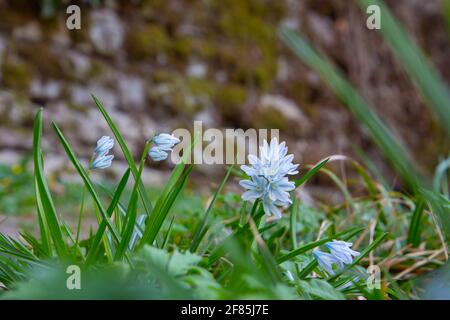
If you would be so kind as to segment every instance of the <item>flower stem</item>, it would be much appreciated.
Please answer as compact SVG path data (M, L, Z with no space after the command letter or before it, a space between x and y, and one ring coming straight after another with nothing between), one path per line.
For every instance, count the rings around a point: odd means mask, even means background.
M81 203L80 206L80 210L77 228L76 238L75 242L75 246L77 247L79 243L79 241L81 230L81 226L83 217L84 209L86 194L87 190L86 185L84 185L82 193ZM89 178L90 173L90 169L87 169L87 175ZM90 168L91 163L92 163L92 158L89 164L89 168Z

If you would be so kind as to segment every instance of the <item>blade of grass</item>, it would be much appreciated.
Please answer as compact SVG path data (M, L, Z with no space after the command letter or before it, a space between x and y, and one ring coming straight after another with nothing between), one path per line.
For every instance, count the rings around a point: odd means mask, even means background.
M292 205L290 209L290 228L292 247L294 250L297 249L298 244L297 243L297 220L299 213L299 201L297 197L295 197Z
M230 175L233 169L233 165L232 164L227 171L225 176L221 182L208 206L208 207L202 219L196 229L190 249L191 252L195 252L197 250L200 243L202 239L201 234L205 234L206 233L202 231L205 227L207 220L212 209L218 196L222 191L222 190Z
M191 153L193 147L199 139L195 136L194 140L183 155L181 162L175 166L158 199L154 207L150 216L148 217L143 235L138 245L138 249L142 247L146 244L152 244L154 241L166 217L168 212L166 208L170 209L175 199L170 199L171 195L177 194L176 190L181 184L185 185L181 178L184 172L187 160ZM189 170L190 172L192 169L192 165ZM181 191L180 187L177 192Z
M381 22L381 27L380 31L385 39L389 44L397 57L399 62L403 65L410 78L414 80L417 87L421 92L428 106L435 115L448 135L450 136L450 95L448 90L438 73L422 51L412 40L397 21L383 1L375 0L358 0L360 7L366 12L367 7L374 4L380 8Z
M37 189L36 195L38 212L41 216L42 224L45 227L40 231L44 233L43 242L48 241L46 234L49 233L55 246L56 251L60 257L67 257L68 253L67 245L61 231L60 224L52 198L44 175L41 144L42 128L42 114L43 110L41 107L36 115L34 124L33 147L34 171L35 178ZM48 230L46 230L45 226L48 226ZM45 246L49 246L48 242Z
M113 195L112 194L112 199L109 206L107 210L107 216L111 217L116 207L119 203L120 199L128 181L130 174L130 169L128 168L125 172L120 181ZM107 226L106 221L103 219L97 231L93 241L91 245L90 250L86 259L86 264L89 265L92 263L97 254L102 238Z
M118 202L116 206L116 213L117 217L115 220L118 230L122 230L122 227L118 227L122 224L118 223L122 218L126 216L126 209L124 205L119 201ZM101 190L106 195L112 199L114 198L114 193L110 191L104 186L100 184L96 184ZM140 238L144 232L143 225L136 224L135 227L135 232L139 233ZM145 213L145 218L147 218L147 216Z
M308 66L318 73L322 79L343 102L345 106L349 109L358 120L367 127L372 138L399 173L403 179L413 190L417 190L418 183L422 178L410 156L404 147L368 105L361 96L346 79L342 73L333 66L322 56L312 49L310 45L293 31L285 28L281 28L280 33L281 39L297 56L301 60Z
M257 257L260 261L263 268L268 276L267 278L271 279L272 283L275 284L278 282L281 282L282 277L278 269L278 266L275 259L262 238L253 219L250 219L249 224L254 238L259 249L259 253L260 253Z
M162 244L161 247L162 248L164 249L166 246L170 237L174 221L175 217L173 216L170 222L167 232L165 236Z
M443 0L442 3L442 12L444 16L447 26L448 31L450 32L450 0Z
M325 158L327 159L322 160L318 163L304 175L299 179L295 181L295 186L298 187L304 184L305 183L317 173L329 160L329 158Z
M85 170L75 155L73 151L68 142L55 122L52 122L52 125L64 148L69 159L72 163L83 180L96 205L99 210L102 217L105 221L115 240L118 244L120 241L120 236L114 226L111 222L103 205L96 191L92 182L88 176Z
M34 179L35 189L36 201L38 216L39 229L42 243L43 245L43 249L47 256L51 256L52 254L51 237L48 225L46 221L45 214L45 212L42 205L41 198L39 194L39 190L36 175Z
M418 247L420 243L420 239L421 223L422 215L425 208L425 201L420 197L416 202L416 206L411 219L409 229L407 241L407 243L412 245L414 247Z
M122 239L117 248L114 260L121 260L125 252L129 245L134 229L136 222L137 213L138 195L138 190L141 180L142 173L145 165L145 161L149 150L151 145L151 141L147 141L141 159L138 173L128 206L126 214L124 221L124 226L122 234Z

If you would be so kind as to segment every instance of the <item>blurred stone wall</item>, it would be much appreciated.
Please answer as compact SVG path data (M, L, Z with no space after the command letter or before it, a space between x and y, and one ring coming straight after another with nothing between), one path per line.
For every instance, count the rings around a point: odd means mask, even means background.
M0 162L13 162L31 150L33 117L39 105L45 107L44 147L48 166L53 170L61 170L68 164L49 126L51 120L57 121L79 155L89 159L96 140L102 135L111 133L89 96L92 92L101 99L137 157L147 137L153 133L182 127L191 128L194 120L203 120L205 126L223 128L279 128L282 138L287 139L299 162L311 164L328 155L338 153L353 155L352 144L361 147L385 172L389 172L384 161L364 131L314 73L299 62L280 42L276 33L280 25L291 26L307 37L345 72L356 86L376 108L376 112L398 133L426 169L432 169L438 156L447 150L448 144L424 105L419 95L378 33L366 29L364 15L354 1L330 0L225 0L217 1L187 0L99 1L96 7L86 1L82 3L82 29L69 31L65 25L67 2L62 1L53 13L42 15L42 1L0 0ZM414 38L424 49L446 80L450 79L449 33L444 21L440 1L399 0L387 2Z

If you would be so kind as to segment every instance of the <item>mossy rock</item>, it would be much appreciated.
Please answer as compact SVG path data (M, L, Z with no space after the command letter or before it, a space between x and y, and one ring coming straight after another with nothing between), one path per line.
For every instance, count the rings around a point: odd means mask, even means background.
M20 44L17 48L17 52L22 59L28 62L29 65L33 66L34 71L38 72L42 77L46 77L56 79L63 79L67 78L67 74L66 76L64 70L62 63L61 57L48 46L44 43L34 43L30 44Z
M12 32L15 28L20 27L24 25L29 22L32 17L28 14L24 14L24 13L20 11L10 10L1 9L0 12L0 30L10 32Z
M156 83L165 83L174 81L174 80L178 75L175 73L164 68L165 69L159 69L154 71L151 75L152 81L154 81Z
M230 84L225 86L219 87L216 91L213 99L215 104L219 109L220 113L225 120L230 121L240 121L241 113L242 108L246 100L246 92L241 86Z
M180 60L184 62L188 59L189 54L192 50L192 43L190 38L188 37L179 37L172 41L169 49L170 51L170 55L174 58L174 62L179 62Z
M278 129L283 130L288 128L288 122L287 120L280 111L273 109L267 109L269 110L256 111L252 120L252 125L257 129L261 128L268 129Z
M28 89L32 79L32 74L26 64L18 63L11 63L5 62L2 66L2 80L5 86L13 89L22 90L26 90Z
M222 33L223 39L215 44L218 48L214 53L213 59L229 71L231 81L235 83L247 86L247 85L267 91L270 88L271 80L277 69L278 43L276 34L277 26L280 14L273 16L272 12L266 8L270 4L259 1L241 1L227 0L217 5L218 14L217 25L218 33ZM215 35L212 39L217 38Z
M131 28L128 32L126 43L127 52L130 58L136 60L142 60L156 57L160 53L166 52L170 45L170 41L165 29L157 25L153 25L140 26Z
M160 70L153 73L152 78L154 82L158 84L151 87L149 93L149 97L154 105L161 105L161 101L169 111L177 115L181 115L189 117L200 111L209 105L212 97L215 91L215 85L206 80L194 78L188 78L181 76L177 73L164 70ZM158 86L165 86L164 92L158 92Z

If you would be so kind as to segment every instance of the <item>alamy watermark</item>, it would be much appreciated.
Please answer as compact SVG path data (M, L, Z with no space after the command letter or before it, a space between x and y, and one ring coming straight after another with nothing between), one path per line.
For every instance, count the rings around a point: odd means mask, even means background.
M71 5L67 7L66 12L69 15L66 20L66 27L70 30L77 30L81 29L81 10L79 6L77 5Z
M68 290L81 290L81 270L79 266L77 265L69 265L66 270L66 274L70 275L67 278L66 282L66 286Z
M366 21L366 25L369 30L372 30L377 29L377 30L381 29L381 10L379 6L377 5L370 5L369 7L368 5L366 12L369 16Z
M370 265L366 270L366 271L369 275L366 281L367 288L371 290L376 289L381 289L381 271L378 265Z
M245 164L248 154L257 155L259 147L265 140L269 141L274 138L279 139L279 129L257 129L251 128L246 130L240 129L225 129L209 128L204 130L202 121L194 121L194 126L193 135L189 130L182 128L176 129L171 133L182 141L174 147L171 156L171 161L176 164L180 163L182 160L188 164L205 164L209 165L220 164ZM192 152L190 147L194 136L197 140L193 147Z

